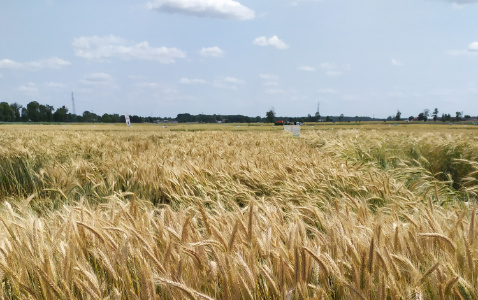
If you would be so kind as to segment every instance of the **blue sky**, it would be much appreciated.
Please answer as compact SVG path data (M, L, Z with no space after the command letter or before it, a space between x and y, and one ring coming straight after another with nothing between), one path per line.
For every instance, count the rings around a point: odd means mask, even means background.
M424 110L438 108L440 114L461 111L465 114L478 115L478 1L416 0L255 0L164 0L134 1L130 0L104 1L14 1L0 0L0 101L25 105L32 100L58 107L65 105L71 110L71 92L74 91L77 114L87 110L100 114L111 113L174 117L179 113L264 115L272 106L278 115L301 116L315 113L319 101L321 115L371 116L386 117L400 110L403 116L415 116Z

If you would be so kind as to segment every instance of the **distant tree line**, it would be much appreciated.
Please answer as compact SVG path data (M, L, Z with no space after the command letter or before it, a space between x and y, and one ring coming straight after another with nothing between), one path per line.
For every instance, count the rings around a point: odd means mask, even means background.
M313 115L309 114L304 117L277 117L272 107L263 117L260 116L252 117L241 115L208 115L204 114L194 115L187 113L178 114L176 118L143 117L135 115L130 116L131 123L152 123L158 121L176 121L180 123L255 123L262 122L273 123L279 121L286 123L305 122L353 122L386 120L393 121L405 120L401 117L401 113L398 109L395 116L390 116L386 119L361 116L350 117L342 114L339 116L329 116L323 117L318 112ZM31 101L25 107L17 103L0 102L0 122L86 122L93 123L97 122L106 123L124 123L126 119L124 115L106 113L101 116L89 111L85 111L80 115L70 113L64 105L56 109L53 106L41 104L36 101ZM438 115L439 111L436 107L431 114L429 108L419 113L417 117L411 116L407 119L410 121L414 120L427 122L431 120L435 121L450 122L463 121L471 119L471 115L463 115L463 112L456 112L455 116L448 114L442 114L440 118Z
M424 109L423 112L420 112L417 117L413 116L406 118L410 121L421 121L425 122L430 121L437 122L435 121L448 122L452 122L465 121L473 118L469 115L463 115L463 112L456 111L455 117L450 114L443 114L439 118L439 111L436 107L430 115L430 109ZM401 120L401 112L398 110L395 117L389 116L386 120L394 120L398 121Z
M85 122L120 123L125 122L125 116L117 114L108 114L98 115L92 112L84 111L82 115L78 115L69 113L68 109L64 106L55 109L54 106L41 104L36 101L30 101L25 108L17 103L8 104L7 102L0 102L0 122ZM129 117L132 123L136 123L153 122L160 118L148 117L144 117L133 115Z
M180 123L219 123L217 122L226 123L247 123L260 122L264 122L265 119L259 116L255 117L250 117L242 115L215 115L217 114L209 115L202 114L196 115L192 115L188 113L177 114L176 120Z

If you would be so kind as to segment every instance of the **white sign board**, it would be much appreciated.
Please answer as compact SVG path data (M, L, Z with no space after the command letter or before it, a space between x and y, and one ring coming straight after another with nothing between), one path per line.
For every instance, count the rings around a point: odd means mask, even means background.
M127 126L132 127L129 115L125 115L125 118Z
M284 131L288 131L294 134L295 137L300 137L300 126L298 125L284 125Z

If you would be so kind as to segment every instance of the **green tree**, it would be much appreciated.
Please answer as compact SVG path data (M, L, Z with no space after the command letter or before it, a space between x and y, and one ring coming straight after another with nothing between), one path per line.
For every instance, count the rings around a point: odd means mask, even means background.
M451 115L449 114L442 114L441 121L443 122L447 122L451 121Z
M59 108L58 108L53 115L53 120L56 122L67 122L68 118L67 113L68 113L68 109L64 106L63 106Z
M39 107L39 112L40 116L39 118L41 122L49 122L53 121L53 113L54 107L50 105L46 105L40 104Z
M396 122L397 121L400 121L401 117L401 113L398 109L395 117Z
M438 108L435 108L432 114L433 117L433 121L436 122L438 117L438 112L439 114Z
M17 122L21 121L21 112L22 106L19 104L15 102L15 103L10 104L10 108L11 108L14 114L14 121Z
M425 122L426 121L429 119L430 113L429 109L425 109L423 113L425 118Z
M27 108L23 107L21 109L21 121L23 122L27 122L29 120L28 117L28 112Z
M456 114L455 121L461 121L462 117L462 112L458 112L457 110Z
M10 122L14 120L14 113L13 111L7 102L1 102L0 105L0 121L6 122Z
M270 110L266 112L266 122L269 123L274 123L275 121L275 113L273 108L270 109Z
M339 117L339 122L342 122L344 118L344 114L341 114Z
M92 122L97 122L98 118L98 116L94 113L88 111L84 111L83 114L83 122L89 122L94 123Z
M34 122L39 122L40 120L40 109L39 111L40 104L36 101L31 101L31 102L27 104L27 120Z

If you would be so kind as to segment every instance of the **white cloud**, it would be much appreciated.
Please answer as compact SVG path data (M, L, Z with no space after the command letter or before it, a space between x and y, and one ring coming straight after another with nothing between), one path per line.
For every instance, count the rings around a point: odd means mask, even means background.
M206 17L237 20L244 20L253 19L255 15L254 11L236 1L230 0L158 0L147 3L150 10L156 10L169 13L177 13L196 16L199 17Z
M178 94L178 91L174 89L168 88L166 89L165 89L161 92L164 94L170 95L174 94Z
M63 67L71 65L69 61L64 60L57 57L52 57L50 58L27 62L19 62L12 60L8 59L4 59L0 60L0 68L7 69L18 70L22 70L37 71L43 69L59 69Z
M22 85L18 87L17 86L17 90L23 93L28 94L36 94L39 90L37 86L32 82L30 82L25 85Z
M319 89L318 92L322 94L338 94L339 92L337 90L333 89Z
M264 93L269 94L282 94L285 92L281 89L268 89L264 91L266 92Z
M473 42L468 46L468 50L471 51L478 51L478 42Z
M113 86L114 84L114 80L112 76L106 73L93 73L86 75L81 81L80 79L80 83L86 86L95 87L104 87Z
M52 88L65 88L66 86L64 84L56 82L46 82L43 84L47 87Z
M451 56L474 56L476 54L475 51L465 50L449 50L445 51L445 53Z
M403 66L403 63L402 62L392 58L391 61L392 65L395 66Z
M323 0L295 0L297 1L293 1L291 4L294 6L296 6L300 4L300 3L307 2L320 2Z
M327 72L326 70L326 75L332 77L340 76L343 75L343 72L335 70L328 70Z
M144 88L155 88L159 87L159 84L154 82L140 82L142 83L137 83L136 82L135 87Z
M267 81L263 83L263 86L279 86L279 82L275 81Z
M346 94L348 95L344 95L342 98L342 99L351 101L360 100L360 97L358 95L350 94Z
M151 47L147 41L136 44L126 41L116 36L110 35L111 36L101 37L96 36L75 38L72 44L75 49L75 55L87 59L94 60L98 60L114 58L119 58L125 60L137 59L140 60L156 61L163 64L174 63L177 58L186 58L186 53L178 48L156 47Z
M320 65L320 68L324 70L326 75L332 77L336 77L342 75L344 70L349 70L350 68L349 64L342 67L339 67L334 64L326 62Z
M329 70L331 69L335 69L336 67L335 65L327 62L323 63L320 66L321 68Z
M260 78L266 80L277 80L278 78L278 76L274 74L259 74Z
M263 81L263 86L268 87L278 87L279 85L278 79L279 79L277 75L273 74L259 74L260 80L261 78L264 82ZM267 94L267 91L266 92Z
M476 41L469 44L467 49L454 50L450 50L446 51L447 54L453 56L474 56L478 55L478 42Z
M199 52L200 55L206 57L222 57L224 53L223 50L216 46L214 47L202 48Z
M445 0L446 2L450 2L457 5L463 5L475 3L478 3L478 0Z
M205 84L208 82L202 79L197 79L185 78L181 78L179 82L182 84Z
M275 47L279 49L287 49L290 47L286 43L279 39L277 35L271 36L273 37L268 38L264 36L259 37L255 39L254 38L253 44L261 46L271 46Z
M317 70L313 67L304 65L302 67L301 65L298 69L298 70L303 71L311 72L315 72Z
M235 84L240 84L244 83L244 81L236 78L234 77L228 77L224 78L224 81L228 83Z
M237 90L238 89L238 85L242 84L245 82L243 80L233 77L224 77L224 78L216 80L215 80L211 83L213 87L218 88L224 89Z

